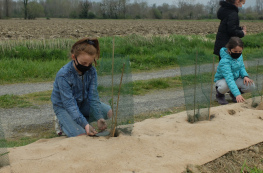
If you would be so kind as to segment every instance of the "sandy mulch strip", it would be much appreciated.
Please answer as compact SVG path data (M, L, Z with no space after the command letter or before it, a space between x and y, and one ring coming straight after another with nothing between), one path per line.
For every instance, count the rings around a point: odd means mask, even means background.
M241 103L215 107L210 111L216 116L210 121L204 121L193 124L189 124L186 120L186 112L171 115L156 119L148 119L138 123L134 124L133 132L131 136L120 135L119 137L107 139L103 137L94 138L85 136L70 138L61 137L50 139L43 139L26 146L9 149L9 154L11 165L1 169L0 172L17 172L21 173L36 172L62 172L66 173L79 172L106 172L111 173L122 172L181 172L185 170L187 164L201 165L213 160L223 155L229 151L242 149L263 141L263 110L258 110L250 106L251 103Z

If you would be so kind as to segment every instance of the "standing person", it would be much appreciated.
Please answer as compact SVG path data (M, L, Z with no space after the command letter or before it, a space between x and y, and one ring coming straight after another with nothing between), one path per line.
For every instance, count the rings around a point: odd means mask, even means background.
M96 60L99 59L100 52L99 43L97 39L83 38L75 43L72 47L71 52L71 56L72 60L60 69L57 74L54 83L53 91L51 96L51 100L53 104L53 108L59 122L61 129L68 137L72 137L80 135L85 134L92 136L98 133L89 123L93 121L97 121L98 126L99 130L105 130L107 126L105 119L111 118L112 114L111 106L105 104L100 101L97 89L97 73L95 68L92 64L96 64Z
M245 2L245 0L227 0L225 1L220 1L220 7L217 13L217 17L221 20L216 37L216 39L214 47L214 54L219 56L219 62L221 59L221 57L219 53L221 48L225 46L231 37L237 37L241 38L245 36L247 31L246 30L246 26L239 27L239 19L238 14L239 10Z
M253 81L249 77L248 73L246 71L243 61L242 53L243 49L243 44L242 40L238 37L231 37L229 41L226 46L226 47L221 48L220 53L220 55L222 58L217 68L217 73L216 71L214 82L216 82L216 98L219 104L224 105L229 103L225 100L225 96L224 94L230 90L230 95L232 99L233 102L241 102L245 101L241 94L244 93L250 92L255 89L255 85Z

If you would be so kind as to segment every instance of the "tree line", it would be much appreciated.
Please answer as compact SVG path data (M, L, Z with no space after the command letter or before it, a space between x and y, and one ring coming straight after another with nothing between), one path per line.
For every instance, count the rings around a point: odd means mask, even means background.
M161 5L155 5L157 4L150 5L144 0L135 0L131 3L130 0L102 0L99 2L92 2L89 0L0 0L0 19L17 18L31 19L40 18L58 18L93 19L95 18L100 19L212 19L216 18L216 13L219 7L219 0L211 0L206 4L195 3L195 0L175 0L173 4L164 3ZM263 0L256 0L256 6L245 8L240 11L240 19L254 20L258 19L263 20Z

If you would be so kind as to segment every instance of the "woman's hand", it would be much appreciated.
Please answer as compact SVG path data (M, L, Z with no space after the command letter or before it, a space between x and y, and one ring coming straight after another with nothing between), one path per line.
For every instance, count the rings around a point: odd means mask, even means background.
M237 103L244 102L246 100L241 96L243 95L238 95L236 98Z
M242 26L242 30L245 36L247 34L247 30L246 26Z
M246 26L242 26L242 30L248 31L247 30Z
M247 34L246 30L242 30L245 36Z
M243 81L246 86L251 85L254 83L253 80L249 79L248 77L244 77Z
M107 129L107 125L105 120L104 119L100 119L97 121L98 129L102 131L106 129Z
M87 135L92 136L93 136L99 132L95 132L97 131L90 125L88 123L85 127L85 132L86 130Z

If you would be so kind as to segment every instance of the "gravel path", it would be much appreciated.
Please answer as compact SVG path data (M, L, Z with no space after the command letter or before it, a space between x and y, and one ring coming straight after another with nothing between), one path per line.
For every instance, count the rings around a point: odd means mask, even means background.
M37 92L42 91L52 90L53 88L53 82L48 82L44 83L28 83L18 84L4 85L0 85L0 96L2 95L9 94L20 95ZM170 77L180 76L181 74L180 68L179 67L177 68L165 70L162 70L154 72L148 72L138 73L132 74L132 80L134 81L141 80L145 80L161 78ZM111 76L104 76L99 78L99 84L104 86L108 86L111 85ZM211 72L212 70L212 65L210 64L200 65L199 70L203 72L201 73ZM183 75L187 75L196 73L193 66L188 66L182 68L184 72ZM246 67L256 66L255 65L255 61L249 61L245 62ZM263 65L263 61L261 60L260 59L259 65ZM120 79L120 76L117 75L114 77ZM117 80L115 84L116 84L120 83ZM215 64L216 68L218 64ZM127 81L123 81L124 84Z
M53 88L53 82L48 82L44 83L30 83L18 84L4 85L0 85L1 89L0 92L0 96L3 95L8 94L21 95L26 94L43 91L52 90ZM133 81L142 80L146 80L159 78L172 77L181 75L180 70L180 68L174 68L176 69L162 70L155 72L147 72L132 74L132 79ZM108 86L110 86L112 82L111 81L111 76L102 76L104 77L99 77L99 85ZM194 70L190 66L188 71L187 69L187 74L193 74ZM119 79L122 77L119 75L115 75L115 78ZM115 85L119 83L119 81L115 81ZM202 67L202 68L206 69L210 69L208 68ZM124 84L127 81L123 81Z
M20 108L4 109L0 109L0 120L2 124L2 128L4 129L6 137L13 137L17 135L17 129L22 127L45 126L49 126L53 127L54 118L54 114L51 103L47 105L43 105L36 108ZM134 115L144 113L155 111L166 110L173 107L178 107L184 105L185 103L184 93L182 89L180 90L169 90L171 89L163 91L163 90L152 93L142 96L133 96L133 105L134 103L133 111ZM0 96L6 94L11 94L20 95L42 91L53 90L53 82L47 82L45 83L26 83L22 84L0 85ZM151 72L137 73L132 75L132 81L141 80L147 80L152 79L169 77L173 77L181 75L179 67L174 69L162 70L155 72ZM104 76L100 77L99 84L102 85L107 85L111 84L111 76ZM210 72L212 67L211 68L211 64L199 66L202 72ZM184 67L184 75L190 74L194 74L194 67ZM119 109L120 112L125 112L125 109L131 105L122 105ZM253 63L247 63L247 67L253 65ZM213 94L213 99L215 97ZM22 135L27 135L26 133Z
M0 96L3 95L8 94L21 95L26 94L43 91L52 90L53 88L53 82L47 82L43 83L28 83L16 84L4 85L0 85ZM132 74L132 81L145 80L161 78L172 77L179 76L181 75L180 68L176 68L174 69L162 70L155 72L148 72L138 73ZM111 76L102 76L104 77L99 77L99 85L107 86L111 85ZM187 67L185 67L184 71L185 71L184 75L190 74L194 74L194 68L191 66ZM199 67L201 68L203 72L207 72L211 71L211 65L209 64L207 65L203 65ZM120 79L121 75L115 75L115 78ZM117 80L115 84L116 84L120 83ZM123 81L124 84L127 81Z
M5 132L5 136L8 137L22 136L27 135L24 131L29 131L22 128L23 127L28 128L36 126L53 126L54 118L54 113L52 107L52 103L47 105L43 105L38 108L20 108L4 109L0 109L0 120L3 128ZM163 92L157 92L143 96L134 96L133 101L133 114L137 114L151 111L164 110L170 107L179 106L183 105L184 101L182 91L169 91ZM11 94L20 95L42 91L53 90L53 82L47 82L45 83L25 83L21 84L1 85L0 88L0 95ZM159 78L175 76L180 75L180 70L178 67L177 69L163 70L158 72L134 74L132 77L133 81L140 80L146 80L155 78ZM111 76L104 76L99 78L99 83L103 85L107 85L111 84ZM119 105L119 110L120 114L123 112L127 111L126 108L132 105L126 105L131 103L124 100L124 105ZM181 96L180 102L175 102L176 97ZM108 98L102 98L102 101L107 102ZM159 98L165 98L161 102ZM119 75L114 78L119 78ZM119 99L122 100L122 97Z

